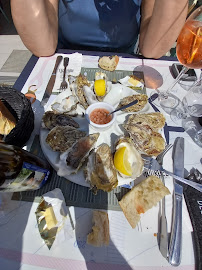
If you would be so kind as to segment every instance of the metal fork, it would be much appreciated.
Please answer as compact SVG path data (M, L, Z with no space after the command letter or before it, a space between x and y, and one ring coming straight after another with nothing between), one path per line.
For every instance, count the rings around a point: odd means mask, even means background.
M202 185L198 183L193 182L178 176L173 174L173 173L166 170L159 164L157 160L151 157L146 156L142 156L142 157L144 161L144 168L148 170L157 171L163 171L167 174L171 176L181 182L188 185L201 192L202 192Z
M67 89L68 85L65 79L66 71L66 69L69 63L69 59L70 58L66 57L65 56L63 64L64 66L63 77L63 81L61 82L60 89L62 90Z
M164 258L168 259L168 239L167 222L165 210L165 196L162 200L161 205L161 209L160 226L160 230L159 234L160 236L159 247L160 251ZM158 155L156 159L162 167L164 155L168 152L173 145L171 144L167 144L163 152ZM164 185L165 185L165 181L164 176L162 171L160 171L161 179Z

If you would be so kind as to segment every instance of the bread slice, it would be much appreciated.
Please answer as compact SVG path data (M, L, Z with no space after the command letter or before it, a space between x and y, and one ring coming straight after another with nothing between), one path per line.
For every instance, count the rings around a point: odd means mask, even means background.
M10 112L1 100L0 101L0 134L4 135L8 135L11 131L16 125L16 120L15 118Z
M100 57L98 63L99 67L105 70L112 71L114 71L115 70L117 66L119 61L119 57L116 55L112 56L106 56Z
M100 247L104 245L107 246L109 245L109 225L108 214L105 212L96 210L94 211L93 212L93 217L92 221L94 224L92 228L92 232L88 234L87 239L87 243L96 247Z
M144 180L139 184L133 188L126 194L123 197L119 202L119 204L126 218L130 224L132 228L135 228L137 224L140 220L140 214L144 213L150 209L154 206L166 195L170 194L170 192L167 187L165 187L161 180L157 177L155 176L150 176Z

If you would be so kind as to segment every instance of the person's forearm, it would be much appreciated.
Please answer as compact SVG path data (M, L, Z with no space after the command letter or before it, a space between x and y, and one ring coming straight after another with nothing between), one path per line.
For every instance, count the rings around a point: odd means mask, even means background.
M180 31L184 24L186 19L188 7L188 1L186 0L149 0L143 0L141 12L142 12L142 18L140 30L140 41L139 43L140 51L145 57L150 58L158 58L166 54L173 45L179 35Z
M55 51L57 46L58 38L58 0L11 0L11 10L14 23L17 31L26 47L34 54L37 56L48 56L53 55Z

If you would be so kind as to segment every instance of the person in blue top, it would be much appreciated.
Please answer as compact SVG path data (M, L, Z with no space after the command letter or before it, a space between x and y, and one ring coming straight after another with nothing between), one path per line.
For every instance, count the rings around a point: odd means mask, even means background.
M158 58L165 54L172 46L176 40L186 19L188 7L188 0L95 0L11 0L11 10L14 23L17 30L24 44L31 52L37 56L49 56L54 54L57 48L95 50L122 52L129 52L134 53L134 48L139 36L139 49L141 54L148 58Z

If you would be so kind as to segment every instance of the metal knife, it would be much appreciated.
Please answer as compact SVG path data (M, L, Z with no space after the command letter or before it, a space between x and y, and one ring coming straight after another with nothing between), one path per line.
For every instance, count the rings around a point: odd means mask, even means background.
M181 257L182 235L182 200L183 188L182 183L175 179L174 180L174 201L172 222L171 233L169 248L169 255L168 260L171 265L176 266L180 265L181 261ZM184 177L184 138L180 137L177 137L174 143L173 148L172 158L173 160L173 168L174 172L177 176Z
M130 103L119 108L109 113L108 115L110 115L115 112L125 109L138 103L138 100L135 100L131 102Z
M56 60L55 65L50 78L45 91L43 98L43 100L48 99L51 95L55 82L56 77L56 73L59 65L61 62L63 58L62 56L57 56Z

